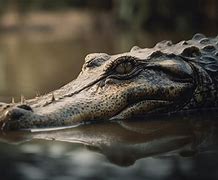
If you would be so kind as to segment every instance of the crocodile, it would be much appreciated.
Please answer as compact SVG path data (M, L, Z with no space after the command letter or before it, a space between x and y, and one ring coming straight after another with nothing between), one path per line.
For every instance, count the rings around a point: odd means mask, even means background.
M37 97L17 103L13 102L9 104L5 103L0 103L0 115L1 129L6 130L14 130L36 128L59 127L90 123L98 121L106 121L123 120L138 117L144 117L146 120L148 116L165 114L169 115L178 113L195 112L204 111L208 109L214 109L218 108L218 35L214 38L208 37L202 34L195 34L190 40L182 41L174 44L170 41L163 41L158 43L152 48L140 48L135 46L128 52L115 55L109 55L105 53L93 53L86 56L82 70L76 79L62 87L45 95Z

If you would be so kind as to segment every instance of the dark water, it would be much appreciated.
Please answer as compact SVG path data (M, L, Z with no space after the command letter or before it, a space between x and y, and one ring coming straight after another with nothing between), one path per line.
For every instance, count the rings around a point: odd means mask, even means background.
M156 180L163 179L218 179L218 140L218 124L216 117L208 119L200 115L199 117L164 119L159 120L155 119L148 121L137 120L131 121L104 123L94 124L59 130L43 130L40 132L14 132L1 134L0 155L0 177L4 179L62 179L64 180L73 179L152 179Z
M153 180L174 179L218 179L218 160L217 147L218 129L217 116L209 117L210 113L203 116L186 118L181 116L176 118L159 120L128 122L119 122L82 126L69 129L38 132L13 132L9 133L1 132L0 155L0 180L14 179L19 180L23 179L38 180L51 179L55 180L86 179L149 179ZM133 46L152 47L156 42L166 39L170 39L176 42L183 39L190 39L194 32L168 32L158 31L154 32L136 31L128 29L120 29L110 21L110 18L103 14L103 18L99 18L99 14L92 20L92 15L85 12L75 12L69 15L63 14L49 16L42 14L27 18L24 22L32 22L20 30L4 31L0 33L0 101L10 102L12 95L18 102L21 94L28 98L33 97L37 94L43 94L60 87L75 78L79 73L86 54L93 52L105 52L112 54L127 51ZM215 37L214 29L207 33Z

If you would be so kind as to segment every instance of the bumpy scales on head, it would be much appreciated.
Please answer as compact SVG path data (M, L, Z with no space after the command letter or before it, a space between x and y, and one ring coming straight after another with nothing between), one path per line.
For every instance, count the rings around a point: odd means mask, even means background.
M46 95L23 101L20 103L0 104L0 120L2 129L19 129L49 127L65 126L88 122L106 120L122 120L142 116L146 118L152 115L181 112L214 108L218 107L218 97L217 93L218 87L218 37L214 38L208 38L201 34L197 34L190 40L181 42L174 44L170 41L164 41L157 44L152 48L145 48L133 47L130 52L114 55L110 55L103 53L96 53L87 55L81 72L77 78L63 87Z

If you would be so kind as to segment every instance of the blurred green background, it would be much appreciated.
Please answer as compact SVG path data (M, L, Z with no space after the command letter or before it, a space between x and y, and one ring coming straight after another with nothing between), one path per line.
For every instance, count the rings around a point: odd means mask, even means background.
M183 39L189 39L195 33L200 32L210 36L214 36L218 34L218 1L214 0L134 0L36 0L0 0L0 101L4 101L9 102L13 96L17 102L21 94L28 98L34 97L37 94L43 94L60 87L75 78L79 73L85 57L88 53L97 52L105 52L111 54L127 51L134 45L145 47L151 47L159 41L166 39L170 39L176 42Z

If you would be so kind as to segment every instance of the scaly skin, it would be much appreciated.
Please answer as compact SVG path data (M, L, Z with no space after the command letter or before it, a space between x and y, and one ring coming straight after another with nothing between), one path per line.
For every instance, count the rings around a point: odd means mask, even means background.
M218 37L214 38L207 38L201 34L197 34L190 40L181 42L174 44L170 41L164 41L157 44L152 48L148 48L142 49L138 47L133 47L130 52L110 56L110 55L103 53L88 54L81 72L77 78L63 87L46 95L29 100L16 104L0 104L1 108L0 120L2 129L9 130L29 128L52 127L65 126L78 124L84 122L91 122L94 120L105 120L126 119L138 116L147 116L155 114L183 112L191 110L199 110L218 107L217 83L218 79Z

